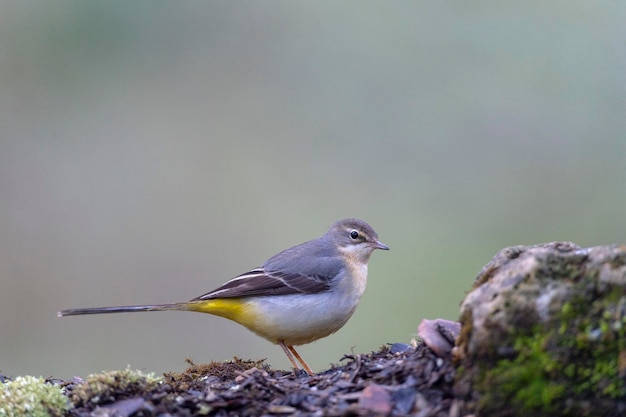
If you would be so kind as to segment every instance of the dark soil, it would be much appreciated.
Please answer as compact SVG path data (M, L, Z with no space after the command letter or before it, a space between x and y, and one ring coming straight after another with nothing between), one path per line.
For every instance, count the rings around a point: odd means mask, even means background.
M80 404L70 411L70 416L78 417L99 416L105 417L190 416L348 416L379 415L402 416L408 415L431 416L454 416L457 405L453 402L452 387L455 373L450 358L440 358L424 345L393 344L370 354L346 355L342 360L345 364L311 376L301 372L274 371L263 361L249 361L236 358L232 361L199 365L189 361L190 367L182 373L168 373L164 375L164 382L147 391L139 387L116 392L106 399L93 399ZM79 381L63 382L69 398Z

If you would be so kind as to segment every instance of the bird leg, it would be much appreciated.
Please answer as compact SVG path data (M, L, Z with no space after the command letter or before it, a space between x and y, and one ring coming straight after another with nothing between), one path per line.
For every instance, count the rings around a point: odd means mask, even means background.
M288 348L293 354L303 367L306 372L310 375L313 375L314 373L307 363L304 360L298 353L293 346L288 346Z
M277 344L279 344L291 362L295 369L300 369L296 361L296 359L298 360L304 369L307 374L312 375L315 373L312 370L308 365L297 352L293 346L287 346L282 340Z

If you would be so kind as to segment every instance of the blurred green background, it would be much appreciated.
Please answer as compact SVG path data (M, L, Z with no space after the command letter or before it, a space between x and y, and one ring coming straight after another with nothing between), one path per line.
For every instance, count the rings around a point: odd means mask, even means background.
M31 374L64 378L127 366L158 372L184 369L186 356L200 362L233 358L266 358L278 369L290 366L282 351L228 320L192 313L162 313L56 318L56 312L63 308L183 301L204 293L234 276L256 266L277 251L321 235L334 220L358 216L371 224L392 250L373 254L367 291L352 320L339 333L299 349L314 369L323 370L349 352L369 352L388 342L409 342L421 318L458 318L458 306L478 270L502 247L566 239L584 246L626 242L626 3L613 1L497 2L382 2L78 1L5 1L0 4L0 372L10 375Z

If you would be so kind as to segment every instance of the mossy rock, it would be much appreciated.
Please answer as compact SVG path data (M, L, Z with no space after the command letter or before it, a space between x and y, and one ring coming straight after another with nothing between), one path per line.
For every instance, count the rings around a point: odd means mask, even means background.
M44 381L44 379L31 376L19 376L12 380L6 380L0 383L0 417L63 417L70 408L70 404L62 389L59 385Z
M140 395L157 387L163 378L156 377L153 373L146 374L138 370L133 370L128 368L124 370L114 371L104 371L100 373L90 375L81 383L75 386L71 393L71 398L75 406L82 406L86 404L105 404L121 398L126 398L136 395Z
M467 400L467 412L492 416L617 416L626 414L626 246L608 246L583 249L571 243L558 242L527 247L513 247L502 250L482 270L461 307L462 330L455 351L459 367L456 391Z

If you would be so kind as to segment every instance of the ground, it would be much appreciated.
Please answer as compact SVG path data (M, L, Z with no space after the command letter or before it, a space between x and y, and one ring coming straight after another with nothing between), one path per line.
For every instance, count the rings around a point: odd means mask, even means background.
M118 417L161 416L234 416L253 415L336 416L391 415L449 416L452 403L452 386L455 372L450 360L440 358L424 345L392 344L369 354L347 355L341 360L343 364L311 376L301 372L272 370L265 362L236 359L231 361L198 365L188 360L190 366L182 373L166 373L158 383L153 376L137 378L127 375L103 378L111 381L107 388L98 392L95 385L85 392L86 381L65 381L61 383L74 405L68 416L85 417L92 415Z

